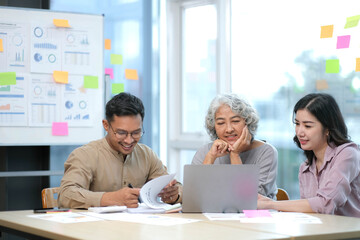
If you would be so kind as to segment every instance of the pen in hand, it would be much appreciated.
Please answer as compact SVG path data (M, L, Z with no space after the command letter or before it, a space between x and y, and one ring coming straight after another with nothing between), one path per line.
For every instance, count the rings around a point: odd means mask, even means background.
M133 188L132 184L130 182L128 185L129 188ZM140 204L142 202L139 196L138 201Z

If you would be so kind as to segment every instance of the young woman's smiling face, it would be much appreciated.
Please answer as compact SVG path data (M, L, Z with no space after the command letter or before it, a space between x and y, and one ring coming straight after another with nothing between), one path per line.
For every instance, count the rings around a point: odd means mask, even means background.
M219 138L231 144L235 143L236 140L240 137L244 127L246 126L245 121L245 120L238 115L234 113L228 105L223 105L218 108L218 109L215 115L215 130L218 137Z
M323 151L327 146L327 136L328 130L325 130L323 126L314 115L313 115L308 111L304 109L296 111L295 122L296 125L295 128L296 135L300 143L303 150L314 151L316 156L316 152Z

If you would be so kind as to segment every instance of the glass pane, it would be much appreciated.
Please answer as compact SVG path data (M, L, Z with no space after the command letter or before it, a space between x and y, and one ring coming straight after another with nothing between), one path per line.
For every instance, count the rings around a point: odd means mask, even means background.
M359 1L346 1L345 5L333 0L303 1L291 1L283 0L269 1L265 0L253 1L232 1L231 31L232 35L232 91L238 93L248 99L260 114L260 121L257 138L266 140L277 148L279 152L279 170L278 185L286 189L292 198L299 197L298 180L298 167L305 158L301 150L297 148L292 139L295 134L291 119L292 115L292 110L296 101L309 92L324 92L332 94L337 100L345 117L348 128L353 141L360 142L360 129L356 124L360 119L360 85L360 73L355 71L356 60L359 56L359 27L345 28L346 22L348 17L359 15L358 9L354 8ZM338 73L327 73L327 67L326 60L339 59L340 69ZM333 25L333 33L331 38L321 38L321 26ZM338 37L351 35L350 47L338 48Z
M191 164L193 158L196 152L195 150L180 150L180 164L179 169L176 170L177 176L179 176L179 180L177 177L177 180L183 183L184 167L184 165L189 164Z
M182 81L182 132L184 133L204 131L204 120L207 107L216 93L216 54L217 32L217 13L214 4L190 8L186 8L183 13L183 32Z

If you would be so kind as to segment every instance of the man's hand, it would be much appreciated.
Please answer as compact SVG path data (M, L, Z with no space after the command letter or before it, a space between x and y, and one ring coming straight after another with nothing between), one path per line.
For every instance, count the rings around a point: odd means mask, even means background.
M178 200L179 194L179 187L177 182L174 178L169 184L162 189L158 196L161 197L161 200L166 203L173 204Z
M140 194L140 188L130 188L126 187L117 191L104 193L101 199L101 206L112 206L117 205L121 206L125 205L129 208L134 208L138 207L138 198Z

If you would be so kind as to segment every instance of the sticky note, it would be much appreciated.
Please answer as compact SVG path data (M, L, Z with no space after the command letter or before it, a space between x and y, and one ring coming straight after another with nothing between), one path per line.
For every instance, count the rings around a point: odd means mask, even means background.
M55 136L67 136L68 134L68 123L66 122L53 122L52 125L52 135Z
M355 70L356 72L360 72L360 58L356 58L356 69Z
M113 69L111 68L105 68L105 74L110 75L110 78L113 79L114 78L113 73Z
M347 29L345 28L349 28L356 27L358 24L360 19L360 15L355 15L357 16L348 17L344 28Z
M270 210L243 210L244 213L246 217L250 218L261 217L272 217L269 211Z
M57 27L62 27L69 28L71 27L68 22L68 20L62 19L53 19L53 24Z
M53 74L54 81L58 83L68 83L68 72L62 71L54 71Z
M113 83L111 87L111 93L113 94L117 94L123 92L124 92L124 84L122 83Z
M125 78L131 80L138 80L138 75L137 70L133 69L125 69Z
M119 64L121 65L123 61L122 60L122 55L118 54L111 54L111 64Z
M333 34L333 25L328 25L326 26L321 26L321 33L320 38L332 38Z
M1 72L0 75L0 85L16 85L16 72Z
M350 40L350 35L346 35L342 36L338 36L337 39L337 49L348 48L349 48Z
M316 83L316 89L319 90L324 90L329 88L328 85L327 81L325 80L317 80Z
M326 73L339 73L339 59L332 59L330 60L326 60Z
M84 88L87 88L98 89L98 77L96 76L84 76Z
M111 50L111 39L105 39L105 49L107 50Z
M3 46L3 39L0 39L0 52L3 52L4 51Z

